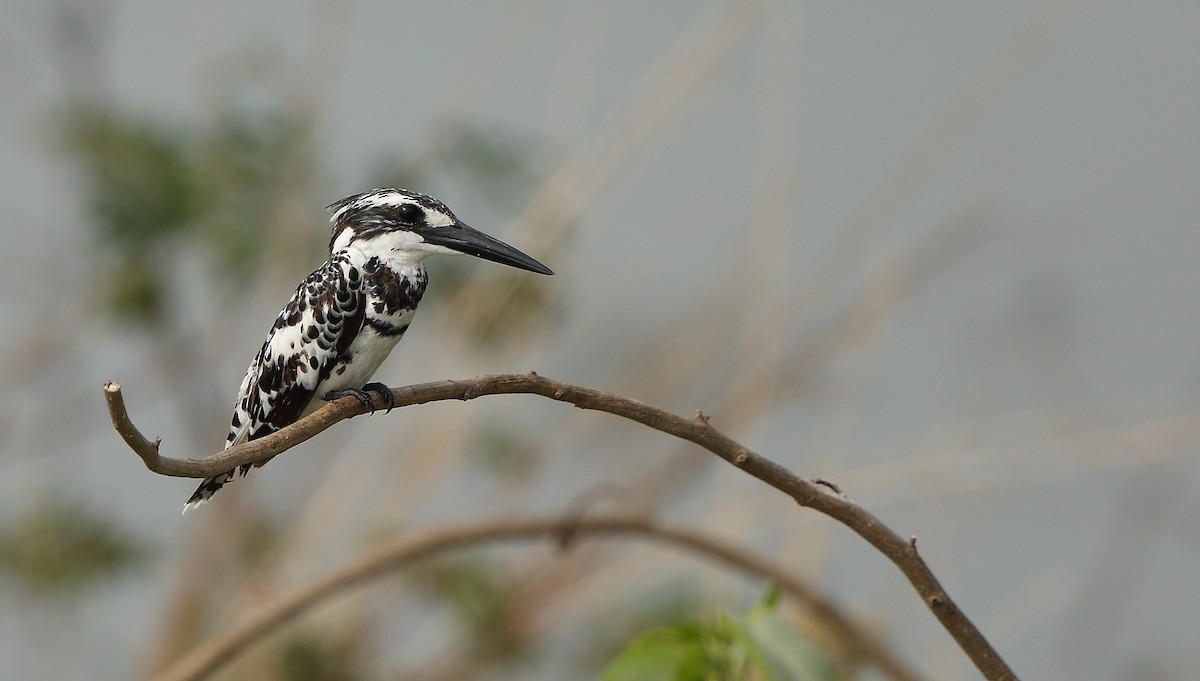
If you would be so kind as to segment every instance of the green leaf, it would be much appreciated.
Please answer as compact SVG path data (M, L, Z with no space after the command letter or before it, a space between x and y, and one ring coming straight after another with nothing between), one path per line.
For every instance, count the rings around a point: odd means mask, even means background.
M651 630L636 639L610 664L601 677L602 681L639 681L643 679L660 679L667 680L680 678L679 672L695 654L693 647L683 640L675 628Z
M761 603L751 608L744 619L739 622L740 630L744 633L754 665L764 679L771 681L835 681L839 675L833 661L818 647L801 636L793 626L780 617L774 606L774 599L769 596Z
M691 621L651 630L638 637L610 664L601 677L602 681L640 681L644 679L671 681L709 681L744 678L747 670L745 652L737 643L737 638L726 617L712 623Z
M834 681L840 677L832 660L819 648L804 638L777 613L778 591L771 587L761 602L751 608L744 617L721 613L713 622L689 621L650 630L637 638L611 663L602 676L602 681L632 681L644 679L664 679L670 681L707 681L743 679L758 681Z

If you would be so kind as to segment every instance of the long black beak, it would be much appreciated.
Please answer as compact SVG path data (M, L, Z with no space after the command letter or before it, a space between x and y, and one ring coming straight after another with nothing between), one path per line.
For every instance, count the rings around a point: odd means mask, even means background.
M453 226L443 227L434 227L418 230L422 237L428 243L444 246L460 252L521 269L545 275L552 275L553 271L528 255L457 220Z

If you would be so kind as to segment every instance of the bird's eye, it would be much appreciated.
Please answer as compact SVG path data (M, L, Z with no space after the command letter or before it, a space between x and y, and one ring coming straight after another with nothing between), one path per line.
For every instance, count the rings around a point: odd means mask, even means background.
M412 224L420 222L424 218L424 213L422 209L416 205L407 203L399 206L397 210L398 217L402 222Z

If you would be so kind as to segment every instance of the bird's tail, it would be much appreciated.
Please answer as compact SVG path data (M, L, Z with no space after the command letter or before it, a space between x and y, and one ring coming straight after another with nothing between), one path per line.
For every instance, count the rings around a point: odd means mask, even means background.
M224 473L204 479L197 489L185 504L182 513L184 513L205 503L213 496L226 484L233 480L237 471L244 477L251 468L257 468L267 463L268 459L251 464L243 464L236 469L232 469Z
M204 479L203 481L185 504L182 512L184 513L205 503L218 491L227 483L231 481L235 475L235 470L231 470L224 473Z

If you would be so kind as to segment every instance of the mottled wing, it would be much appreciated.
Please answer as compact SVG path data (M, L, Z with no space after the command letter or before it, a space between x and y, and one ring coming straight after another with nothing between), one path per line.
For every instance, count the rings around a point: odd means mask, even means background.
M262 437L296 421L319 395L318 390L347 352L363 325L366 305L362 272L342 252L308 276L279 315L261 349L252 362L242 382L236 403L225 448ZM185 506L186 510L206 501L234 476L232 470L204 480ZM242 466L243 474L251 467Z
M300 417L313 399L320 383L328 378L361 329L365 312L365 299L362 273L342 253L308 276L276 320L268 337L244 378L235 407L227 447L264 436L294 422Z

